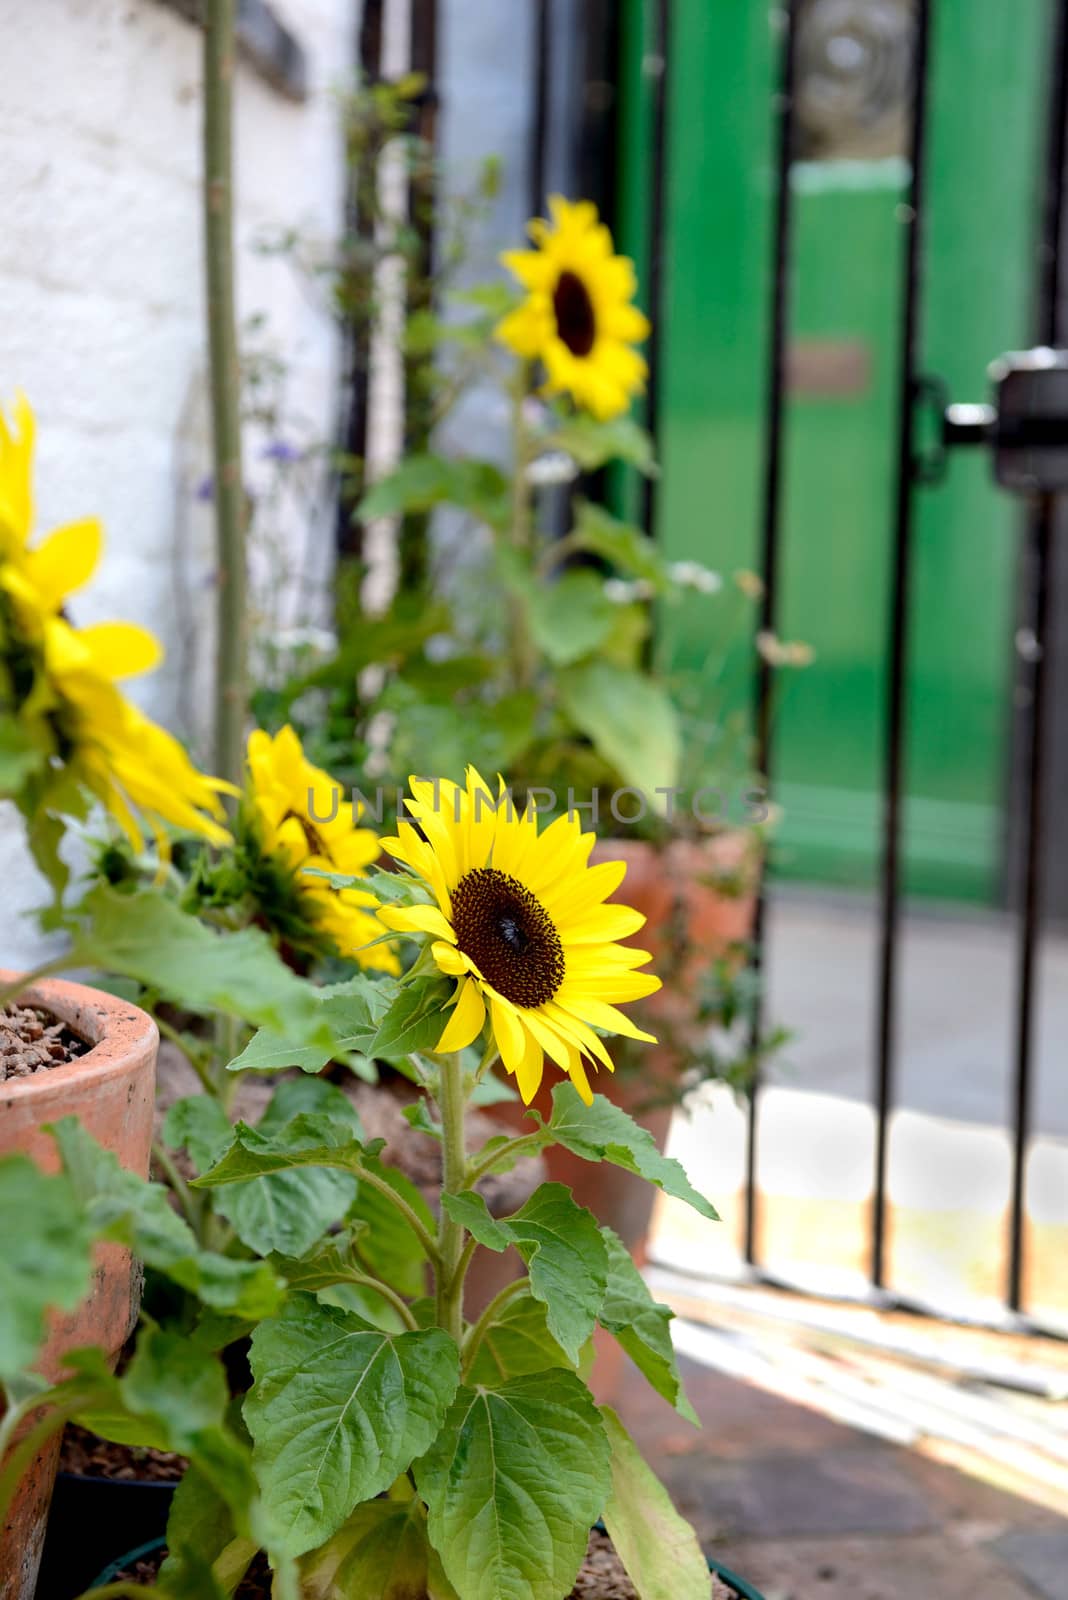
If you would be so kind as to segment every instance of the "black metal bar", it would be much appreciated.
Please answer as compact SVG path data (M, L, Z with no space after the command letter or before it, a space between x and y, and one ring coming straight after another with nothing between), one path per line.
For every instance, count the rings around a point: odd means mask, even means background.
M533 111L530 152L528 216L535 217L544 215L546 201L546 182L551 48L550 39L551 12L553 0L534 0L535 17L534 44Z
M784 11L779 80L775 106L776 125L777 179L772 244L773 251L765 428L764 492L761 529L762 630L773 631L777 621L779 557L783 499L785 414L787 389L787 350L789 338L793 201L791 170L795 141L794 95L801 0L790 0ZM751 1267L757 1264L757 1140L759 1079L754 1078L748 1092L745 1171L744 1258ZM773 760L771 703L772 683L770 664L760 656L757 673L755 711L757 768L770 790ZM753 964L758 972L763 968L767 902L762 888L755 911ZM755 1007L752 1029L754 1043L760 1035L764 1011L759 998Z
M901 913L901 851L905 769L908 637L913 518L915 435L915 404L920 353L920 272L923 247L927 93L930 65L931 14L934 0L918 0L915 16L915 44L909 141L910 185L901 220L905 232L901 365L898 393L898 455L891 584L881 890L881 926L877 1007L876 1111L877 1117L870 1277L876 1290L886 1287L886 1250L888 1121L892 1105L896 1058L896 996Z
M653 56L656 73L651 120L652 168L646 269L648 310L652 328L644 351L648 366L645 412L647 426L655 441L657 437L662 341L661 327L664 311L663 281L666 179L668 128L669 54L671 42L671 0L653 0L654 22ZM649 476L643 480L641 521L646 534L656 536L657 479Z
M1017 1019L1015 1050L1013 1159L1007 1297L1010 1310L1020 1312L1023 1307L1026 1253L1025 1206L1026 1164L1031 1131L1038 949L1042 915L1042 870L1045 835L1047 737L1048 661L1052 644L1052 538L1058 510L1057 497L1046 492L1038 497L1031 516L1029 534L1030 619L1034 645L1022 667L1030 706L1028 736L1027 801L1024 819L1023 883L1018 960ZM1045 345L1056 345L1061 326L1062 262L1066 169L1066 123L1068 119L1068 7L1063 0L1054 0L1046 175L1039 246L1038 337Z

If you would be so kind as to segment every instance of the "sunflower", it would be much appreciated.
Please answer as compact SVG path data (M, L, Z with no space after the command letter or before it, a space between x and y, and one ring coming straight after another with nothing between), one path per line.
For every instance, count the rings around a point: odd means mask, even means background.
M551 224L536 218L527 226L536 250L506 252L501 259L528 292L523 304L499 323L496 336L522 358L541 361L546 371L546 394L569 393L577 404L603 422L627 410L632 397L642 392L647 369L644 358L631 346L647 337L650 330L646 317L631 303L638 287L632 261L615 254L611 235L591 202L570 203L557 195L550 198Z
M67 599L89 581L100 560L103 535L96 518L64 524L35 546L30 543L33 527L32 458L35 430L33 414L22 396L15 403L16 430L0 415L0 614L4 655L14 700L13 711L42 745L55 777L64 769L100 800L138 849L144 843L136 813L143 813L159 837L164 822L222 844L228 840L219 796L230 787L197 771L177 740L138 710L116 686L125 679L155 668L163 653L154 635L131 623L111 622L75 629L64 612Z
M371 892L350 888L337 891L326 879L309 874L306 869L352 877L363 877L380 854L380 841L372 829L358 827L358 815L351 801L344 800L338 784L324 771L307 760L297 733L288 724L275 737L256 729L248 740L249 787L243 818L253 851L280 864L297 900L297 915L339 953L352 957L361 965L395 973L400 966L390 945L373 944L387 932L375 914L378 902Z
M650 959L649 953L614 942L637 931L646 920L638 911L605 900L619 885L626 871L623 861L587 864L595 835L583 832L575 815L561 816L540 833L535 812L517 813L501 779L497 801L474 768L467 768L466 785L410 779L413 798L406 802L415 822L400 822L397 836L382 845L429 887L437 904L382 908L381 921L398 931L430 935L433 960L441 971L456 980L452 1014L436 1046L442 1052L459 1051L477 1039L489 1017L494 1042L507 1069L516 1076L522 1099L529 1104L541 1082L546 1055L569 1076L587 1104L592 1098L585 1064L614 1067L597 1029L652 1042L616 1005L641 998L660 988L659 978L636 970Z

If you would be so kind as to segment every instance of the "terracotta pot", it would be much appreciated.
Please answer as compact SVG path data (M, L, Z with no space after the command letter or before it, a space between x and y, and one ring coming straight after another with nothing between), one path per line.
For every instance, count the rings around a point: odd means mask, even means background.
M73 1062L0 1085L0 1157L20 1150L49 1172L58 1170L57 1150L43 1126L74 1114L89 1133L127 1168L147 1178L151 1146L158 1031L150 1016L126 1002L80 984L50 981L30 987L23 999L60 1018L94 1048ZM99 1245L91 1292L72 1313L52 1316L38 1369L51 1381L62 1375L65 1353L80 1346L99 1345L114 1362L133 1327L139 1310L140 1278L128 1251L116 1245ZM38 1454L21 1482L0 1535L0 1600L33 1600L59 1449L58 1437ZM9 982L14 974L0 971L0 982Z
M647 925L625 942L652 952L650 968L664 980L664 988L642 1004L642 1015L650 1031L656 1033L658 1020L671 1022L675 1035L685 1034L694 988L711 964L751 938L762 857L756 834L730 831L696 840L678 839L661 848L641 839L598 840L591 861L626 860L628 873L614 898L644 913ZM655 1196L650 1184L613 1166L586 1163L557 1146L544 1152L550 1178L568 1184L577 1200L614 1228L638 1260L643 1257ZM640 1071L596 1074L595 1089L625 1109L650 1131L662 1151L666 1144L674 1105L666 1102L686 1065L685 1052L663 1045L642 1047ZM545 1117L551 1113L551 1092L558 1076L549 1071L533 1104ZM522 1127L522 1107L507 1105L493 1110L513 1127Z

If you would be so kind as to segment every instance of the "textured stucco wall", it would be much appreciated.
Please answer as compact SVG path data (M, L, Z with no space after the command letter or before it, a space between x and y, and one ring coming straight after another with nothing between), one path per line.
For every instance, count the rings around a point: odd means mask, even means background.
M0 397L23 388L39 415L38 526L89 513L101 515L107 529L107 554L98 579L73 607L78 621L121 616L152 626L168 646L168 663L141 696L155 713L192 736L203 738L212 595L209 514L194 492L207 464L199 170L201 37L195 27L152 0L0 0L0 216ZM297 34L308 55L311 95L304 105L284 99L243 63L236 82L241 316L266 315L260 346L268 345L289 367L285 406L305 436L329 437L334 426L338 348L332 323L319 299L285 262L258 254L256 240L284 224L326 240L338 227L344 178L334 91L350 80L356 0L275 0L275 10ZM30 960L39 940L16 914L41 900L17 827L5 817L0 822L0 964ZM286 552L282 620L298 620L294 561L310 574L303 598L315 592L330 564L331 522L291 503L280 513L279 542ZM249 448L250 485L269 473L260 437Z

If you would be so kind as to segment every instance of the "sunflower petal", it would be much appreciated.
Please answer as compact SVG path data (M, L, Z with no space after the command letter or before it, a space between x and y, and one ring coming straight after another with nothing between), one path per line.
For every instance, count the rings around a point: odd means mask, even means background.
M486 1008L477 983L468 977L457 987L455 1004L450 1018L436 1046L437 1052L450 1053L464 1049L478 1036L485 1022Z

